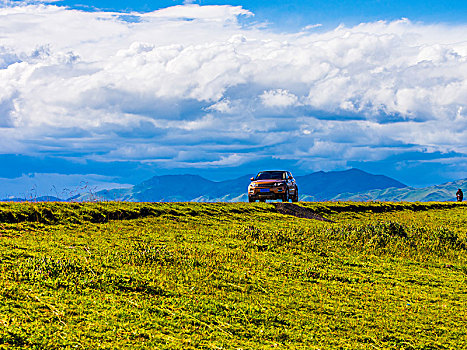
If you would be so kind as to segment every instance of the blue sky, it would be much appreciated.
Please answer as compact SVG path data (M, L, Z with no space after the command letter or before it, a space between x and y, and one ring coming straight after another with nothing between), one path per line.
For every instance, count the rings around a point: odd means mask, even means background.
M467 177L467 3L463 1L382 1L314 1L300 2L266 1L199 2L163 1L83 1L29 2L5 1L0 6L0 159L0 197L25 193L32 188L41 194L56 194L84 183L101 188L132 184L158 174L194 173L215 180L233 178L267 168L287 168L296 174L346 169L353 167L393 177L409 185L424 186Z
M343 1L330 0L286 1L275 0L263 1L248 0L226 1L204 1L189 1L189 3L204 5L226 5L241 6L253 12L257 21L262 22L268 22L274 27L289 31L294 30L312 23L320 23L328 27L338 25L342 23L349 25L380 20L396 20L402 18L409 18L413 21L419 21L435 23L443 22L448 23L464 23L467 12L467 2L460 0L447 1L423 0L400 1L388 0L365 0ZM84 1L65 0L59 3L75 8L86 9L102 9L114 11L124 11L129 12L133 11L142 12L152 11L171 6L184 4L184 1L167 0L163 1L144 1L140 0L132 1L88 0Z

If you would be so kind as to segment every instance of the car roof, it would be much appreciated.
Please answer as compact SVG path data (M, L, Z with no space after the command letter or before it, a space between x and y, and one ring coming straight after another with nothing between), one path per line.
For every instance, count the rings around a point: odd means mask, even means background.
M259 171L259 173L266 172L289 172L285 170L262 170L264 171Z

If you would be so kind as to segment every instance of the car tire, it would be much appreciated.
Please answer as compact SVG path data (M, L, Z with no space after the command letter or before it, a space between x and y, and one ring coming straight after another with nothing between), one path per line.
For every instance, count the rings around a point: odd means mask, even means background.
M248 197L248 200L250 203L255 202L255 199L251 197Z
M267 199L259 199L259 201L264 203L266 200Z
M287 189L285 194L284 194L282 198L282 202L289 202L289 193L288 189Z
M292 198L292 202L298 202L299 196L298 192L298 188L296 188L295 191L294 196Z

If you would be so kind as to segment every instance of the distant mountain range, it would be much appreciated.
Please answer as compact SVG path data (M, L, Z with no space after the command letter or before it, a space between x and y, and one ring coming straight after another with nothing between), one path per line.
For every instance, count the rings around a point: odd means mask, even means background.
M300 199L316 201L331 200L343 193L360 193L375 190L379 190L391 188L401 189L408 187L404 184L387 176L381 175L374 175L358 169L351 169L344 171L340 171L324 172L322 171L303 176L297 176L296 180L299 187Z
M47 202L62 201L66 201L62 199L54 196L43 196L35 197L31 196L30 198L26 198L14 197L0 200L6 202Z
M179 201L213 202L222 201L247 201L246 191L252 174L233 179L219 182L209 180L197 175L172 175L156 176L131 188L100 191L95 194L98 198L108 200L141 201L162 201L166 202ZM392 188L403 188L407 186L391 178L381 175L373 175L357 169L351 169L346 171L324 172L318 172L308 175L295 177L299 187L299 193L308 200L325 200L330 199L344 192L357 193L372 190Z
M253 173L238 178L219 182L209 180L197 175L172 175L156 176L130 188L99 191L94 195L98 198L105 200L144 201L163 201L167 202L180 201L212 202L225 201L247 201L246 191ZM308 175L295 177L302 197L307 200L324 200L332 198L342 193L358 193L372 190L392 188L403 188L407 186L395 180L385 176L370 174L357 169L352 169L347 171L333 172L319 172Z
M303 176L297 176L296 180L299 187L300 200L305 201L345 200L360 201L454 201L457 188L467 188L467 179L455 181L440 185L422 188L409 187L399 181L383 175L374 175L358 169L351 169L346 171L318 172ZM107 200L142 202L179 202L183 201L212 202L247 201L247 188L252 174L243 176L235 179L216 182L204 178L199 175L170 175L156 176L132 187L128 188L103 190L96 193L87 193L67 199L61 199L54 197L39 197L31 200L44 201L53 201L72 200L76 201ZM15 198L8 201L25 201L28 199Z
M455 201L457 189L467 189L467 179L464 179L423 188L414 188L412 187L380 189L357 193L343 193L331 199L333 200L368 201Z
M50 196L46 195L47 196L39 196L35 197L33 196L26 198L16 197L12 197L4 199L0 199L0 202L61 202L74 201L78 201L84 196L80 195L74 195L73 197L65 198L65 199L54 196Z

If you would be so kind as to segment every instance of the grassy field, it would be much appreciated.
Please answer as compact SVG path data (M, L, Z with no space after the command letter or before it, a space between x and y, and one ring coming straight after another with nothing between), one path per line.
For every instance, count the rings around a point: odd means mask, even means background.
M277 213L273 204L125 203L88 203L0 204L0 348L63 349L272 349L467 349L467 205L453 203L299 203L333 222L304 219Z

